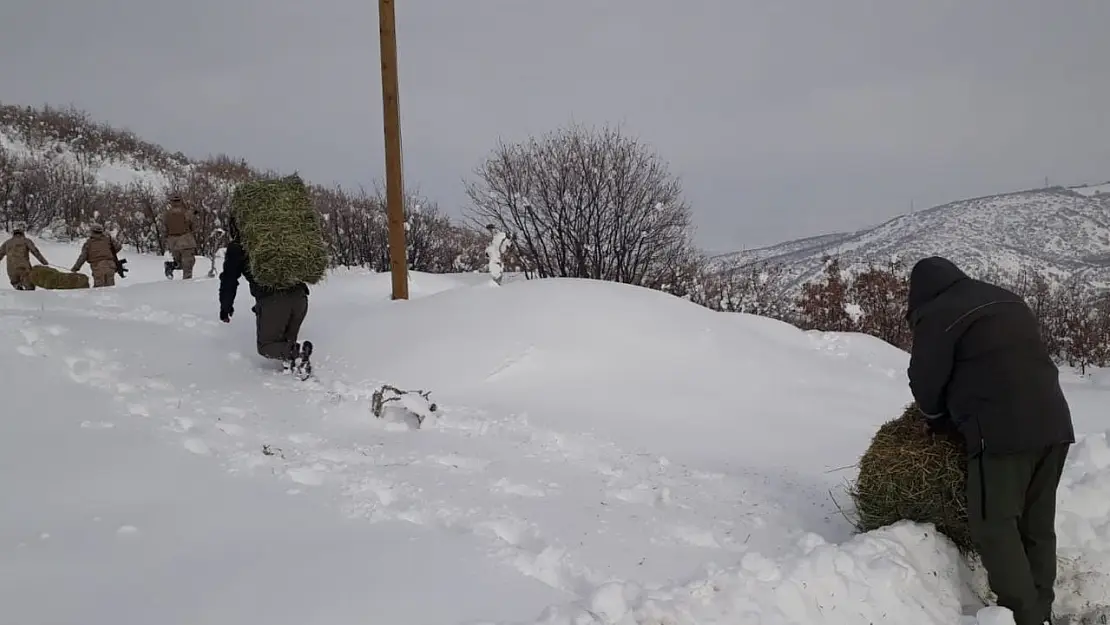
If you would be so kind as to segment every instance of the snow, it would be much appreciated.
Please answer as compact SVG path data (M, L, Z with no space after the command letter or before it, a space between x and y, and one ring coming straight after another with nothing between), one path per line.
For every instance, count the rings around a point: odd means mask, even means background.
M1075 187L1071 187L1070 190L1089 197L1105 194L1110 194L1110 182L1106 182L1106 183L1094 185L1086 185Z
M851 233L822 235L717 257L715 266L722 270L734 270L762 261L781 268L792 293L796 293L807 280L819 279L827 268L826 256L838 257L844 271L864 270L869 265L885 266L897 255L908 269L918 259L937 254L950 258L969 273L977 275L992 273L1014 278L1023 269L1034 270L1054 284L1076 276L1093 285L1110 282L1110 266L1096 260L1110 255L1110 222L1105 204L1110 183L1092 186L1015 192L962 200L899 216L878 225Z
M164 173L139 166L127 160L120 161L96 158L80 158L71 146L63 142L52 141L42 149L33 149L24 141L8 130L0 127L0 148L24 158L29 157L47 155L71 166L79 166L87 169L99 184L125 187L133 184L147 186L156 189L168 189L171 185L171 179ZM183 167L181 174L187 172Z
M249 297L243 284L232 324L219 323L215 279L165 280L159 257L126 254L132 271L112 289L61 292L0 290L0 327L7 410L0 424L0 486L6 509L0 517L0 599L6 622L99 625L147 622L164 624L529 623L568 624L966 624L1007 622L1008 613L984 609L982 572L964 565L951 546L928 527L905 523L855 537L829 495L846 505L842 487L874 431L907 403L906 353L860 334L806 333L763 317L715 312L659 292L589 280L514 281L494 289L484 274L411 275L410 301L391 301L389 275L339 270L313 289L304 335L315 342L318 380L295 382L255 356ZM1061 574L1057 610L1080 616L1110 602L1110 427L1104 419L1110 372L1065 372L1065 387L1083 440L1073 448L1059 494ZM370 397L383 383L431 395L406 395L376 419ZM37 240L51 262L72 263L77 247Z

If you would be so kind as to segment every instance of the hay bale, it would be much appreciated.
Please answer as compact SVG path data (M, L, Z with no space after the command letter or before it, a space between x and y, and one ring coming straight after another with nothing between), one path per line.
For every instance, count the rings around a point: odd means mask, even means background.
M968 525L966 500L967 462L965 442L956 434L931 434L918 408L912 403L901 416L883 425L876 434L859 463L859 475L850 492L856 507L856 527L862 533L905 520L933 524L965 554L973 551Z
M322 225L312 203L306 186L297 174L282 179L251 181L239 185L233 194L231 211L237 222L241 242L249 257L249 269L256 282L273 288L286 288L300 283L315 284L326 276L329 260Z
M51 290L86 289L90 287L89 277L82 273L66 272L44 265L36 265L30 271L30 280L36 287Z

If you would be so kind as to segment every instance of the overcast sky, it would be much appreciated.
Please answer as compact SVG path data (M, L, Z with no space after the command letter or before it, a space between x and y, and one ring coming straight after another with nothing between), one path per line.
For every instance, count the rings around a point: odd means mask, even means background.
M705 247L718 252L872 224L909 210L975 195L1060 183L1110 180L1110 0L460 0L397 0L406 179L453 214L465 203L461 183L499 139L518 140L574 122L619 124L652 145L682 179ZM258 167L300 171L317 182L372 183L384 174L376 2L369 0L5 0L0 5L0 100L24 104L72 104L174 150L197 156L224 152L245 157Z

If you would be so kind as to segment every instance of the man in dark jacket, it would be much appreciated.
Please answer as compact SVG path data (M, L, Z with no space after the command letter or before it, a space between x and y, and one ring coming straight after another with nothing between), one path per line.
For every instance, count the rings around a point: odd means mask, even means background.
M219 289L220 311L220 320L228 324L234 313L234 305L240 276L246 278L250 291L256 302L252 309L256 316L256 337L258 353L266 358L283 361L286 368L298 369L305 373L310 371L309 358L312 351L312 342L306 341L302 344L297 342L300 329L307 314L309 289L304 283L285 289L276 289L258 284L251 275L248 256L240 241L237 224L232 219L229 225L229 243L226 249Z
M1022 298L1006 289L970 278L948 260L937 256L918 261L910 275L907 318L913 330L913 345L908 374L912 394L933 430L956 428L965 438L969 455L967 494L970 529L999 604L1013 611L1017 625L1041 625L1050 619L1056 573L1056 492L1070 444L1075 442L1070 410L1059 383L1058 371L1041 337L1037 320Z

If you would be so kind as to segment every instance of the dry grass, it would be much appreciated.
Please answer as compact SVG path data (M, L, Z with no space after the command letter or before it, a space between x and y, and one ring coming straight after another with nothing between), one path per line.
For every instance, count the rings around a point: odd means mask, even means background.
M951 539L963 553L973 552L967 518L966 492L967 466L965 444L956 435L935 435L929 431L916 406L910 405L901 416L883 425L876 434L860 462L858 478L851 490L857 513L856 526L861 531L869 531L904 520L934 524L939 532Z
M276 288L287 288L302 283L315 284L325 277L329 264L328 249L320 221L305 184L296 174L281 179L252 181L240 185L232 196L231 211L238 224L241 241L249 257L251 274L259 284Z
M39 265L32 268L30 272L30 279L36 287L51 290L86 289L90 287L89 277L82 273L64 272L49 266Z

